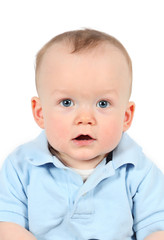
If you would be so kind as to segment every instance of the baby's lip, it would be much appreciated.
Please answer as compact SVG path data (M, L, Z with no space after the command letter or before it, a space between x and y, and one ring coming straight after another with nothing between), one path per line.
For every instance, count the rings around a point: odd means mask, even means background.
M97 140L90 135L88 134L78 134L80 135L76 135L78 136L72 139L75 140L80 140L78 141L82 140L80 141L85 140Z

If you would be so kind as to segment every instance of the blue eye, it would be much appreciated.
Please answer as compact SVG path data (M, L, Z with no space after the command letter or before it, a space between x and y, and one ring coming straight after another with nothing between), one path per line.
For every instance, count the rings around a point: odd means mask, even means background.
M60 103L61 105L65 107L69 107L73 106L73 104L72 100L68 99L64 99L66 100L62 100Z
M105 100L102 100L98 102L97 105L98 107L102 108L106 108L110 106L110 103L109 102Z

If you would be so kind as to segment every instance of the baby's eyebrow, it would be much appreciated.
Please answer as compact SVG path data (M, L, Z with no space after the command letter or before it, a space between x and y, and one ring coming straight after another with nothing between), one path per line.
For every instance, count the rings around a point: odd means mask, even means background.
M101 90L95 91L95 94L98 96L109 95L107 94L112 95L117 95L117 90L115 89L104 89L106 90ZM72 90L70 89L71 90L65 89L56 89L52 91L52 95L61 95L66 94L64 95L69 95L73 94Z
M106 89L102 91L102 93L108 93L113 94L117 94L117 90L115 89ZM99 92L101 93L101 91Z
M97 95L101 96L105 95L116 96L118 95L118 93L116 89L104 89L106 90L101 90L97 91Z
M52 91L52 95L53 95L56 94L54 95L59 94L68 94L69 93L68 89L56 89Z

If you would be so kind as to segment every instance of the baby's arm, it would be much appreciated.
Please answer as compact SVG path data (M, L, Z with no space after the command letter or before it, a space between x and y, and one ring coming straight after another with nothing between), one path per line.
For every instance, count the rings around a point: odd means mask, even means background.
M5 222L0 222L0 239L3 240L23 240L21 239L26 240L36 240L36 239L31 233L21 226L17 224L13 223Z
M164 231L157 231L159 232L155 232L145 238L144 240L164 240Z

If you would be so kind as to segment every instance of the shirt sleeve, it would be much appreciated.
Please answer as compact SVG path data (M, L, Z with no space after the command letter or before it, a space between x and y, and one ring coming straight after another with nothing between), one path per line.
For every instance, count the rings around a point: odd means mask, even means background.
M23 184L17 170L13 165L12 158L10 157L6 159L0 172L0 221L17 223L18 224L22 226L28 230L28 218L27 201L27 197L24 189Z
M137 240L142 240L153 232L160 231L164 231L164 175L153 163L138 187L135 195L133 199L134 205L133 209L134 223L134 231L136 232Z

